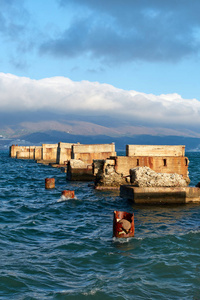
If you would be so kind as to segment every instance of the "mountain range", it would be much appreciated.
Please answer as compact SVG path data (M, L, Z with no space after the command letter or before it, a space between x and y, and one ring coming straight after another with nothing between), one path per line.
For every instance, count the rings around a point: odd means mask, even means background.
M153 127L148 124L138 124L134 121L127 121L122 119L118 119L114 117L108 118L102 117L66 115L66 116L61 115L40 113L24 114L10 114L0 114L0 146L3 145L3 147L12 143L25 144L31 144L35 145L43 143L72 142L89 143L108 143L115 142L116 146L116 149L125 149L125 144L155 144L170 145L181 144L185 145L188 150L198 149L200 144L200 133L190 129L178 128Z

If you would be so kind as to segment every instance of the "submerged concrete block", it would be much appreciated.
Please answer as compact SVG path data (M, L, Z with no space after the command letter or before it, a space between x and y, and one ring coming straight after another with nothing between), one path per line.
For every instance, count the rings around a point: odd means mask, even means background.
M80 160L72 159L68 162L67 167L67 177L66 175L67 180L76 181L92 181L96 178L95 177L93 173L93 169L92 164L88 164Z
M175 204L196 203L200 203L200 188L192 187L139 187L123 185L120 188L120 196L124 198L126 198L132 201L136 204Z

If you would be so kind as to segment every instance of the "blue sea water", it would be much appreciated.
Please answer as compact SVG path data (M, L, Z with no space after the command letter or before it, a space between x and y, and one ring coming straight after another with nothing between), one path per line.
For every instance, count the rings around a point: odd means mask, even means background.
M65 174L58 169L38 164L30 160L18 160L9 158L8 151L2 150L0 154L0 299L104 299L200 299L200 205L189 204L177 206L137 206L126 200L119 197L117 192L112 191L108 192L96 191L83 182L67 182ZM134 212L135 220L135 237L128 239L112 239L113 210ZM196 152L186 153L190 161L189 169L192 186L200 180L200 153ZM61 192L66 189L71 189L75 191L76 199L61 201ZM46 177L54 177L56 181L56 188L52 190L45 190L45 181Z

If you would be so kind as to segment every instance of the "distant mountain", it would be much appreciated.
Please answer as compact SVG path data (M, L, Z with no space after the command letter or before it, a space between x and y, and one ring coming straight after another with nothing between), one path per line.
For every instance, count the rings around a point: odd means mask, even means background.
M48 132L39 133L39 132L23 136L21 138L26 141L33 144L46 143L70 142L75 143L79 142L85 144L90 144L109 143L114 142L116 146L116 149L121 150L125 150L125 144L156 145L185 145L187 150L200 150L200 138L183 137L175 136L160 136L142 135L117 137L112 137L104 135L89 136L83 135L70 135L72 134L56 131L46 131Z
M27 121L17 119L15 123L10 117L7 121L7 124L0 124L0 134L9 138L18 138L24 135L38 132L42 133L50 130L53 131L57 131L67 133L73 135L83 135L88 136L105 135L113 137L131 136L140 135L165 136L179 136L200 138L200 133L195 131L190 130L181 128L174 129L170 128L143 126L122 120L118 120L118 122L113 118L113 124L109 123L105 117L105 121L101 118L94 121L84 120L84 118L81 120L73 119L75 120L61 118L61 116L57 116L56 120L39 120L35 121L31 120Z
M11 143L36 145L44 143L70 142L91 143L108 143L115 142L117 149L125 150L125 144L154 144L170 145L181 144L186 145L186 150L199 149L200 141L200 133L193 129L175 128L153 127L148 124L137 124L134 120L130 121L113 117L108 118L102 117L62 115L45 113L17 114L0 114L0 136L4 136L4 141L0 142L0 147L4 147L10 145Z

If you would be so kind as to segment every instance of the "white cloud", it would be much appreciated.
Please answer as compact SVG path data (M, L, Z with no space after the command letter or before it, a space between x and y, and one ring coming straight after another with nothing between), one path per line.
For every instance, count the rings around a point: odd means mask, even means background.
M200 102L195 99L182 99L179 94L158 95L146 94L134 91L128 91L116 88L110 85L86 81L76 82L64 77L55 77L38 80L34 80L24 77L20 77L10 74L0 73L0 112L26 112L35 111L56 112L66 114L72 113L75 114L96 115L122 117L128 120L136 120L137 122L164 125L171 125L196 126L200 125Z

